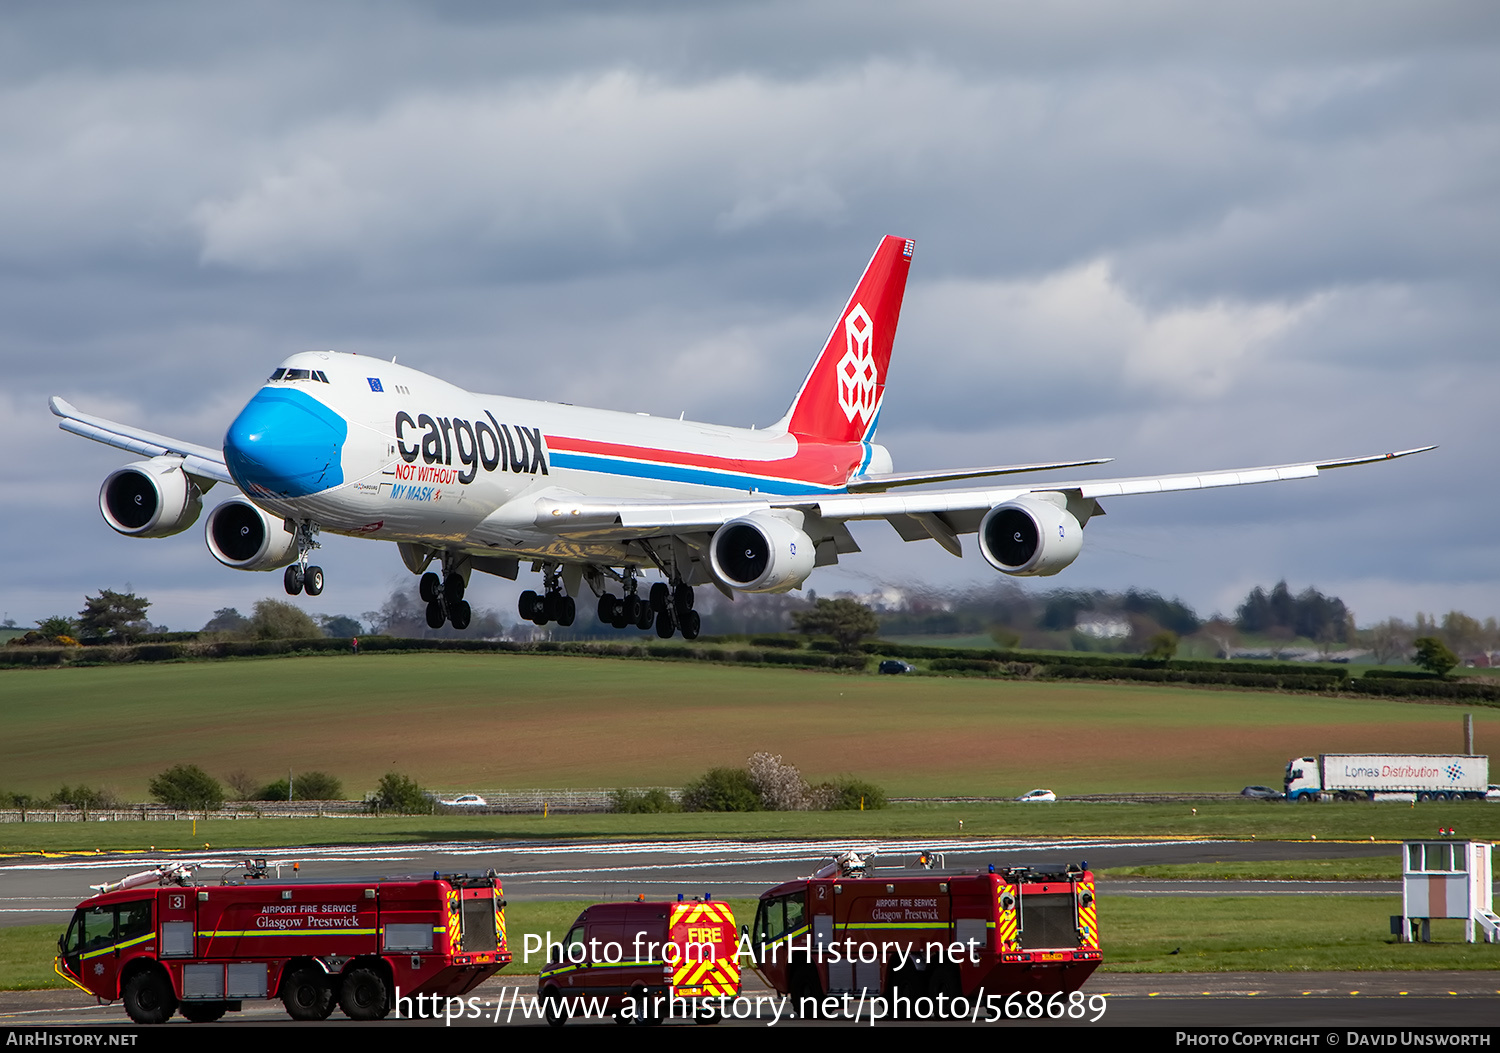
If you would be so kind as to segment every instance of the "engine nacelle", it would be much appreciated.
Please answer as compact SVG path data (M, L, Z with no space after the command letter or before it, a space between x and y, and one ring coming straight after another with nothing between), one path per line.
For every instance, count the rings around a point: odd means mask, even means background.
M1082 528L1076 517L1061 505L1039 495L1018 498L992 508L981 521L978 533L979 547L985 559L998 570L1011 576L1048 576L1058 573L1072 563L1080 553L1082 544Z
M298 555L296 534L286 530L284 519L269 515L244 498L233 498L218 505L210 514L206 523L206 541L211 553L220 563L235 569L253 571L267 571L281 568L295 561Z
M99 498L100 510L107 523L119 533L135 537L162 537L179 533L192 525L202 512L201 490L183 469L181 458L157 457L127 465L107 476L101 488Z
M798 587L814 569L816 557L815 546L811 538L796 525L778 516L760 512L753 513L727 522L713 536L710 547L710 564L715 577L726 586L743 592L783 592Z

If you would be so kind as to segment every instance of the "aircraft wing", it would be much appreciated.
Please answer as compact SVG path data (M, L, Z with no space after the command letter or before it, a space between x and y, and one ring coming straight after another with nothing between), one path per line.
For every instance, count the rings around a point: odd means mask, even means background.
M852 520L887 519L906 541L931 537L958 554L957 534L976 532L985 513L995 506L1030 493L1061 493L1086 513L1080 520L1103 513L1096 502L1101 498L1137 494L1184 491L1316 477L1320 471L1395 459L1437 448L1428 446L1382 454L1330 459L1290 464L1144 477L1042 483L1019 486L931 490L896 493L847 493L802 497L751 496L717 501L681 501L638 499L609 500L600 497L553 492L537 498L533 526L562 535L632 537L711 531L729 521L756 511L796 509L835 525Z
M147 457L174 456L183 458L183 470L191 476L235 485L225 463L222 451L177 440L143 429L80 412L64 399L54 396L48 401L51 412L60 418L59 428L77 435Z

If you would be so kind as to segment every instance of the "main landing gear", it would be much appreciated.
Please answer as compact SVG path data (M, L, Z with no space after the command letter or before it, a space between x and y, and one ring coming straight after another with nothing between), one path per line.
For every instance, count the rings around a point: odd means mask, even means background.
M470 625L472 614L469 603L463 599L467 584L462 575L456 572L446 571L442 578L434 572L426 572L420 580L419 589L420 598L426 603L426 620L429 628L440 629L447 622L451 622L454 629L463 630Z
M599 620L618 629L635 628L648 631L654 624L658 636L666 640L680 630L684 639L692 640L700 636L701 620L694 608L694 595L692 587L679 583L670 586L663 581L653 584L646 599L639 596L634 576L625 579L625 595L621 598L605 592L599 596L597 612Z
M554 622L563 627L571 626L576 618L576 600L564 594L558 567L546 565L543 569L544 577L544 595L538 595L535 591L527 590L521 594L518 606L520 617L541 626Z
M286 567L284 573L284 589L287 594L294 596L306 591L309 596L319 596L324 589L324 572L320 567L307 565L311 551L321 546L316 537L319 528L310 521L305 520L298 524L296 533L298 550L297 562Z

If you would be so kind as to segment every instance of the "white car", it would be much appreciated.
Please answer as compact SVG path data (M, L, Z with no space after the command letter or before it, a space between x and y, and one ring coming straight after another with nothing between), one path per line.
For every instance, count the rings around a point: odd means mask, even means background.
M1016 798L1017 801L1024 802L1055 802L1057 798L1054 792L1048 789L1034 789Z
M483 807L487 806L486 800L480 796L475 794L461 795L450 801L446 801L440 802L446 806L461 807Z

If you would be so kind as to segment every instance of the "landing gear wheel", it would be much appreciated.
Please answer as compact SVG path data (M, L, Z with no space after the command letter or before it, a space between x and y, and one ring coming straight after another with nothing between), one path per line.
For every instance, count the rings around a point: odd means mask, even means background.
M440 600L435 599L427 604L426 613L426 621L428 626L433 629L441 629L446 622L446 612Z
M666 609L670 596L670 589L666 582L657 582L652 585L649 596L651 609L656 613Z
M388 1014L388 988L383 977L372 969L360 968L350 972L345 979L339 999L340 1007L347 1016L356 1020L381 1020Z
M641 601L638 595L633 593L625 596L623 603L623 619L626 624L638 623L641 615Z
M459 630L467 629L471 621L472 614L470 604L466 601L459 601L447 612L454 629Z
M559 614L557 620L558 624L563 627L571 626L574 622L576 617L576 602L574 598L569 596L562 596L559 602Z
M677 612L681 614L694 609L695 602L694 591L691 587L685 584L678 584L673 591L673 605Z
M676 628L671 611L661 611L656 618L656 634L663 639L667 639L673 636Z
M641 613L635 625L640 631L647 631L651 629L654 621L658 615L652 609L648 602L641 605Z
M540 598L534 591L526 590L520 595L518 609L520 617L525 620L534 621L538 613L536 608Z
M153 969L137 973L128 980L122 994L125 1009L132 1020L138 1024L158 1024L166 1022L177 1008L177 1000L166 977Z
M299 595L303 589L303 575L300 565L292 564L284 570L284 587L286 594L294 596Z
M542 602L542 623L558 620L560 597L555 593L547 593Z
M466 589L465 581L461 575L455 573L447 576L443 583L443 593L445 598L454 603L463 599Z
M694 610L689 610L682 616L681 631L683 638L690 641L697 639L700 634L701 624L700 615Z
M303 574L303 586L309 596L319 596L324 589L324 573L321 567L315 566L309 566Z
M424 603L430 603L439 598L441 589L440 580L437 574L429 572L422 575L419 585L419 596Z
M331 1013L334 1005L333 992L325 976L316 970L304 968L293 973L282 983L282 999L285 1010L292 1019L303 1021L325 1020Z
M185 1002L180 1005L180 1011L182 1016L191 1022L198 1023L209 1023L219 1020L227 1012L228 1006L223 1002Z
M612 594L604 593L599 596L596 613L599 621L605 624L612 624L615 617L616 599Z

